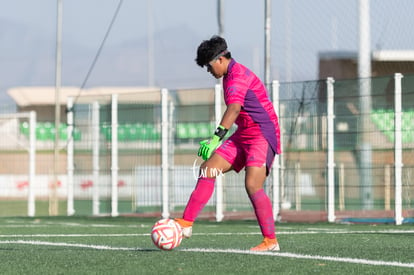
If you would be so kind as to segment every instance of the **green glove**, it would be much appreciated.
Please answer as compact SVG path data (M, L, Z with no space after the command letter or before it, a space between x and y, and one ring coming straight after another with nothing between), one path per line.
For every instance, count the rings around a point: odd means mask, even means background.
M213 136L210 140L204 140L200 142L200 147L198 152L198 156L200 156L205 160L209 159L212 154L217 147L219 146L221 141L224 137L228 131L228 130L221 125L219 125L219 126L216 130Z
M218 136L214 135L210 140L204 140L200 142L200 147L198 152L198 156L200 156L205 160L209 159L212 154L216 148L220 145L220 139Z

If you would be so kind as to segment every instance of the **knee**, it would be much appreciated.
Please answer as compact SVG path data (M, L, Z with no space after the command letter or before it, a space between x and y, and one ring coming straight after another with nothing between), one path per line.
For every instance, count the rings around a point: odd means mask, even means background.
M262 189L262 185L260 184L258 184L246 182L245 187L246 191L248 195L252 195L256 193L257 192Z

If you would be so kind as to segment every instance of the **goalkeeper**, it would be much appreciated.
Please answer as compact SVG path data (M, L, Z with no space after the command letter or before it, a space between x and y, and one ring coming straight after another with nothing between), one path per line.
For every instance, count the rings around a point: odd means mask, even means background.
M212 195L214 188L217 171L227 172L232 170L238 172L245 168L245 188L252 204L264 239L258 246L251 248L252 251L276 251L280 249L276 238L274 221L271 202L263 188L265 180L268 175L275 156L281 153L280 144L280 134L277 115L264 85L254 73L231 57L231 53L227 48L227 43L222 37L214 36L210 39L204 41L199 45L195 62L201 67L206 67L208 72L212 74L216 79L223 77L223 84L224 100L227 107L222 117L220 124L214 133L211 139L200 142L200 148L198 153L205 161L201 166L198 180L195 188L190 197L182 217L176 220L183 229L183 237L191 237L193 223ZM234 122L238 126L237 131L226 140L223 139Z

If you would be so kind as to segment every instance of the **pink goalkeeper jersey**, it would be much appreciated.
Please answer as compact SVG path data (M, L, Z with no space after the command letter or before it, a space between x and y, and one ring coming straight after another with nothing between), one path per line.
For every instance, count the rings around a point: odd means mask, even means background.
M238 127L232 138L239 140L245 143L253 143L259 140L265 139L276 154L281 154L280 139L280 133L278 119L271 101L265 87L258 77L246 67L232 59L229 65L227 74L223 77L224 100L226 105L236 103L240 104L242 108L238 117L235 122Z

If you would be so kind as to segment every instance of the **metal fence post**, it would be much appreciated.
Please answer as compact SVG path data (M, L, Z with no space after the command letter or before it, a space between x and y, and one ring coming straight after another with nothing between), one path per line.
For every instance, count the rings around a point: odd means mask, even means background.
M334 180L335 182L334 173L335 164L334 161L334 84L334 80L332 77L328 77L326 81L327 87L327 138L328 152L327 156L328 192L328 222L335 222L335 199Z
M34 191L35 177L36 155L36 112L32 110L29 114L29 170L29 174L28 197L28 216L31 217L35 216L35 195Z
M118 210L118 169L119 171L118 162L118 94L112 94L111 112L112 120L111 119L112 128L111 126L112 132L111 143L111 160L112 162L111 169L111 216L115 217L119 215Z
M99 102L95 101L92 106L92 151L93 183L93 203L92 201L93 209L93 215L99 215L100 210L99 209L100 204L99 199L99 168L100 170L99 163L99 107Z
M395 130L394 135L395 139L394 144L395 173L395 221L396 225L401 225L403 221L402 212L402 169L403 165L402 160L402 132L401 134L402 126L402 101L401 80L403 75L399 73L394 74L395 88L395 101L394 112L395 114L394 118Z
M272 170L273 193L273 215L275 220L277 220L279 216L280 212L280 162L279 155L276 155L274 160L274 164ZM280 119L279 108L279 88L280 86L279 81L273 81L272 84L272 99L274 108L276 113L279 117ZM281 124L279 121L279 128Z
M74 215L75 212L74 207L74 148L73 131L74 127L73 110L73 97L68 97L67 102L67 111L68 109L67 118L67 135L68 139L67 146L67 181L68 179L67 186L67 215L70 216Z
M169 169L169 162L168 158L169 154L168 137L169 137L168 128L168 89L162 89L161 92L161 142L161 162L162 162L161 166L162 172L161 170L162 180L162 217L167 219L170 215L169 210L169 175L168 177Z
M222 177L223 176L219 175L216 178L216 221L220 222L221 221L223 220L224 214L223 215L224 210L223 203L224 203L223 194L223 184ZM216 84L215 87L215 116L216 124L217 126L220 122L221 117L222 113L221 106L221 93L222 87L220 84Z

